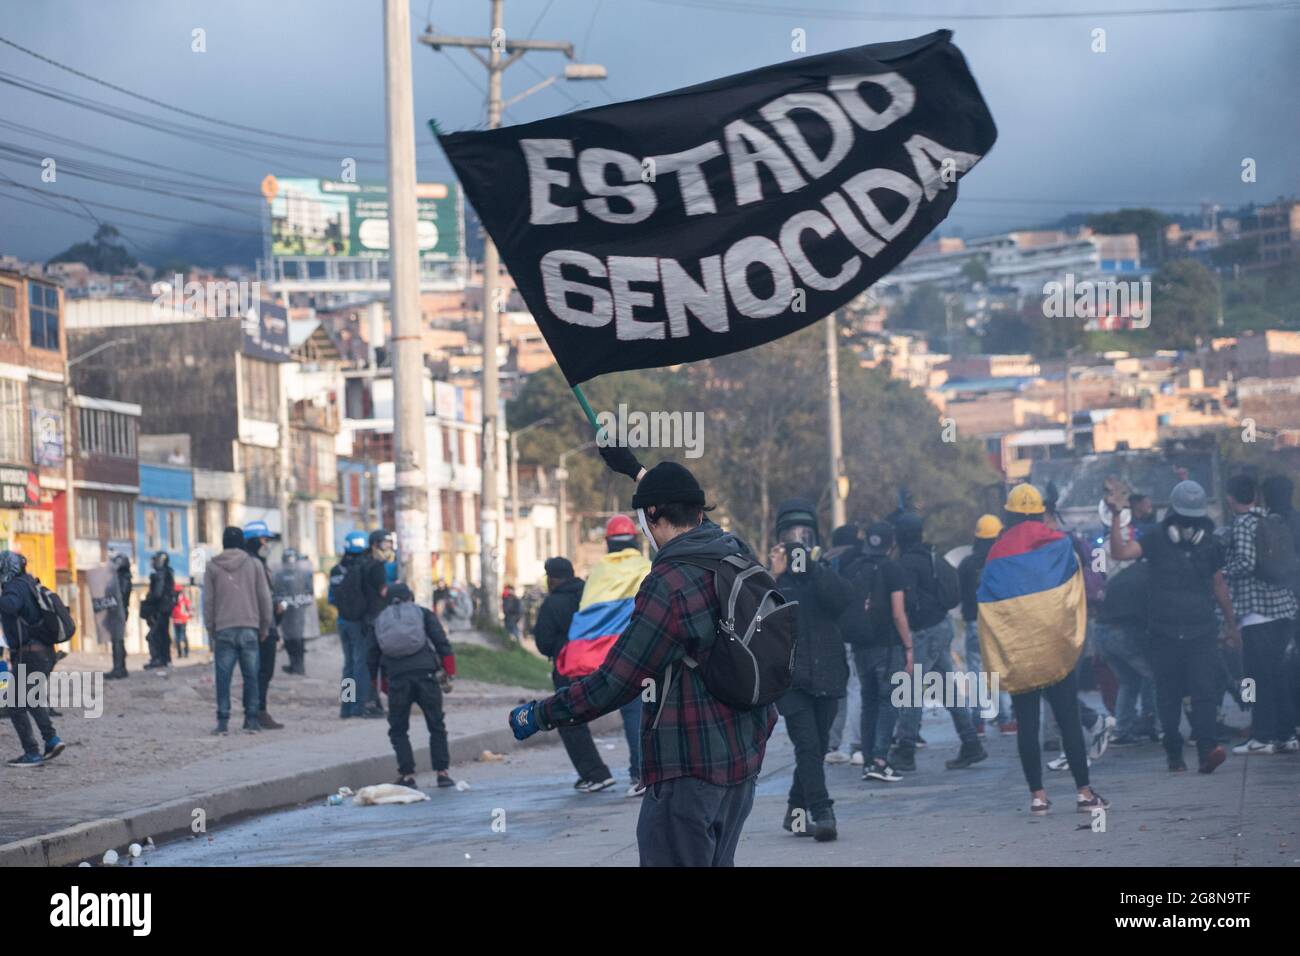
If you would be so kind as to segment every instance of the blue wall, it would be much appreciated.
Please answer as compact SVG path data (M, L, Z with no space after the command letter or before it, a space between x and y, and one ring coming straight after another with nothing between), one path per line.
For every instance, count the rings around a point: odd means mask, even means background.
M135 515L138 573L147 578L151 568L150 560L156 550L166 551L174 574L178 580L189 578L190 533L190 514L193 509L193 475L190 469L179 468L140 463L140 496L135 507ZM176 514L180 532L178 547L171 547L168 534L168 514ZM152 513L157 533L157 548L150 548L146 532L146 513Z

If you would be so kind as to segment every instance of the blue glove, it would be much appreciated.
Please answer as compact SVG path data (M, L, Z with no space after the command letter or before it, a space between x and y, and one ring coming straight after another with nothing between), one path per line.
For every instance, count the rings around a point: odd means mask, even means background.
M537 716L537 701L533 701L526 704L518 706L511 711L509 721L511 729L516 739L521 741L528 738L542 729Z

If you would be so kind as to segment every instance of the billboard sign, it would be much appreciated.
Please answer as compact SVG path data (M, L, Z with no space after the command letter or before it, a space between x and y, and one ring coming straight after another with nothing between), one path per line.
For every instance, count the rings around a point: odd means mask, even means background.
M271 254L276 257L335 258L339 257L388 258L389 248L388 200L384 183L358 183L302 178L277 179L270 202ZM462 255L462 234L460 204L456 186L442 183L416 183L420 258L435 260L459 259Z

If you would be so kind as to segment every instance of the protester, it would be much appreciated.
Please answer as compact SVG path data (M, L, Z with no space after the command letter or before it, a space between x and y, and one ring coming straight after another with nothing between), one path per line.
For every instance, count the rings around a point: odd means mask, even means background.
M369 564L367 535L361 531L352 531L344 537L344 553L339 563L329 571L328 601L337 611L337 627L342 650L343 664L340 688L340 719L363 716L370 683L365 631L368 606L363 580Z
M994 514L984 514L977 520L971 552L958 564L958 573L961 589L961 614L964 625L964 646L966 670L978 679L982 665L979 641L977 593L983 568L990 548L1003 529L1001 520ZM1017 727L1010 710L1010 695L1000 691L996 703L998 709L994 719L1003 735L1015 735ZM973 717L978 737L983 735L984 720L975 707Z
M189 648L187 634L187 625L192 616L192 605L182 585L178 583L174 585L175 597L171 613L172 638L175 644L178 658L188 658Z
M13 767L37 767L61 754L65 747L52 722L50 709L52 702L47 699L31 700L29 696L42 681L45 695L49 693L49 676L55 663L54 642L41 630L42 615L37 603L36 580L28 574L25 556L10 550L2 550L0 554L0 631L8 648L11 679L26 691L8 706L8 714L23 748L23 754L6 762ZM39 742L32 729L33 721L41 736ZM33 675L40 675L34 683Z
M1176 772L1186 771L1180 727L1184 697L1191 697L1191 723L1199 758L1199 773L1211 773L1227 758L1214 733L1218 667L1216 603L1222 612L1229 641L1238 639L1234 610L1223 573L1223 555L1215 539L1203 487L1187 479L1172 489L1169 509L1159 527L1139 541L1125 538L1119 507L1111 507L1110 555L1117 560L1143 559L1149 567L1147 590L1149 652L1156 683L1156 696L1169 770Z
M571 679L560 673L558 660L568 643L572 622L579 608L584 590L584 581L576 577L572 564L567 558L557 556L547 559L544 565L548 594L538 611L533 634L538 651L552 660L552 684L558 692L571 684ZM599 754L586 723L558 727L562 745L579 776L572 787L582 792L598 792L614 785L614 777Z
M278 627L290 662L281 669L289 675L305 675L305 637L319 635L319 619L316 610L310 563L294 549L284 548L280 567L272 582L273 603L285 608Z
M813 836L819 843L837 839L837 823L825 780L824 757L828 748L829 733L841 698L845 695L848 675L843 637L836 622L851 600L848 585L820 556L815 505L805 498L792 498L778 506L775 532L779 543L769 553L769 569L784 597L799 604L799 630L794 656L794 674L790 689L776 702L795 752L795 767L782 827L801 836Z
M268 712L269 685L274 675L277 647L280 637L278 625L286 610L285 605L272 599L272 621L267 633L258 643L259 663L258 671L259 693L258 723L260 729L282 729L284 725L275 720ZM271 582L268 560L271 541L279 540L280 534L271 532L265 522L260 520L247 523L244 527L244 548L259 564L269 589Z
M632 502L642 528L656 551L651 570L637 595L631 621L598 670L546 698L514 708L510 716L511 729L519 740L562 724L584 723L614 710L650 689L642 727L642 782L647 788L636 829L642 866L730 866L753 801L756 780L776 715L772 706L736 709L710 693L703 677L717 636L720 608L711 571L692 562L717 562L733 554L753 558L747 545L706 518L706 494L688 469L667 461L646 472L627 449L611 445L600 450L610 467L638 482Z
M1092 623L1099 653L1116 677L1118 685L1115 704L1116 726L1111 745L1126 746L1137 744L1148 738L1160 741L1156 711L1155 676L1149 660L1147 624L1149 608L1150 563L1138 560L1107 576L1105 594ZM1134 540L1141 540L1133 530Z
M374 622L378 615L387 605L388 567L395 557L391 533L382 529L376 529L370 533L368 540L369 550L367 560L363 565L362 587L366 603L366 612L364 634L366 662L374 660ZM368 682L366 686L362 716L374 719L383 718L386 712L380 699L377 671L367 663Z
M390 605L377 616L375 623L376 639L371 667L387 679L389 704L388 711L389 735L398 763L398 785L415 787L415 761L408 734L411 704L420 706L430 737L430 757L439 788L453 787L456 783L449 775L450 758L443 711L443 694L450 691L455 669L453 649L433 611L414 604L414 595L404 583L397 582L388 586L386 598Z
M650 562L640 553L637 527L627 515L618 514L610 518L605 529L606 553L593 567L585 583L578 608L570 623L567 641L557 655L556 668L565 679L571 681L591 673L598 668L631 619L635 596L651 567ZM629 752L629 784L625 796L636 797L645 794L640 779L640 734L642 701L638 695L619 709Z
M502 594L502 609L505 629L510 638L518 642L521 636L520 625L523 608L522 602L511 585L506 585Z
M859 679L860 707L860 735L864 752L864 771L861 779L893 783L903 779L887 761L898 713L891 700L892 676L912 668L912 638L906 615L906 587L904 571L890 557L894 543L893 525L880 521L867 526L864 539L855 552L844 553L836 567L850 588L851 600L837 622L852 650Z
M116 569L122 601L122 613L124 633L126 623L129 618L130 602L133 589L133 578L129 556L122 552L111 552L111 559ZM125 656L123 656L123 666L121 670L125 671Z
M147 595L141 606L141 615L148 628L146 639L150 654L150 661L145 665L145 669L150 669L169 666L171 662L170 646L171 642L170 631L172 610L175 600L176 587L167 552L158 550L151 558L152 569Z
M123 569L130 567L127 559L122 554L110 554L102 593L98 599L100 603L93 609L103 613L104 628L109 635L113 665L111 670L105 675L105 679L125 679L129 674L126 666L125 629L130 578L128 569L125 575L125 591L123 583Z
M912 636L914 671L918 670L922 684L929 673L935 673L945 687L948 683L947 675L955 671L951 653L953 633L948 617L948 609L940 593L938 562L944 562L923 539L923 519L911 512L899 516L894 525L899 554L898 561L905 575L909 625ZM987 753L978 738L970 704L953 699L944 702L962 744L958 756L945 762L947 769L964 769L987 758ZM901 709L898 721L897 744L889 762L895 769L906 772L915 770L915 752L920 734L922 707L909 706ZM915 685L916 677L915 673L909 675L909 682ZM960 602L959 587L954 605Z
M1258 541L1266 511L1258 502L1259 490L1254 478L1242 474L1228 480L1226 500L1233 515L1224 572L1231 590L1232 604L1240 630L1245 677L1254 682L1255 698L1252 708L1252 737L1232 750L1244 755L1300 752L1300 741L1296 734L1295 702L1286 683L1285 653L1296 627L1297 597L1289 585L1267 582L1260 571Z
M858 595L855 591L838 624L846 643L845 647L848 670L848 679L845 696L839 700L836 715L831 726L825 763L833 765L848 763L856 767L864 764L863 747L860 737L862 692L856 665L854 640L861 640L861 633L847 626L847 620L855 611L854 604L858 603ZM834 570L848 580L843 569L861 559L861 532L856 524L847 524L831 530L831 547L824 556ZM855 610L859 614L864 613L860 607ZM841 747L847 741L847 751Z
M243 684L244 732L259 731L259 644L267 639L272 625L272 607L269 583L264 568L245 549L245 536L242 528L231 526L223 530L223 551L208 562L205 571L202 597L204 625L212 645L217 703L217 722L213 735L227 734L230 714L230 686L235 663L239 664Z
M1005 529L991 547L985 563L978 592L981 657L988 670L997 672L1012 698L1022 770L1031 793L1030 814L1048 814L1051 805L1043 785L1039 732L1042 703L1046 699L1058 722L1070 772L1077 787L1076 806L1081 813L1107 809L1110 805L1090 784L1087 753L1079 717L1076 665L1085 640L1086 604L1081 569L1071 541L1063 534L1044 525L1045 506L1040 491L1026 482L1012 487L1005 504Z

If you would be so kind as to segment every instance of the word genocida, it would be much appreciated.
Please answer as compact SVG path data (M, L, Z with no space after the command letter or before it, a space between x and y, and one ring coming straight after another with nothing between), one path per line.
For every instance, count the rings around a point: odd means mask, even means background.
M713 332L728 332L728 300L741 317L766 318L784 313L798 299L797 284L829 293L852 281L863 267L863 257L876 258L911 222L923 200L930 201L982 157L949 148L917 132L903 141L915 178L890 168L870 168L846 176L812 208L800 209L780 224L777 240L759 234L737 238L720 254L698 259L692 272L670 256L598 256L576 249L553 249L540 258L540 268L547 305L558 319L577 326L602 327L614 321L618 340L689 336L688 313ZM705 217L738 210L764 199L764 181L786 195L832 175L863 133L877 133L913 111L917 98L916 87L896 72L831 77L825 92L788 92L757 110L776 136L741 118L725 124L721 137L675 153L639 158L623 151L594 147L575 152L572 139L520 139L529 177L529 224L538 227L579 222L581 216L626 227L648 221L669 198L674 216ZM652 292L632 288L632 283L659 285L667 320L643 321L634 310L657 305ZM810 113L823 125L814 138L823 151L814 150L805 131ZM862 93L865 87L887 94L888 104L877 110ZM656 188L663 180L675 180L677 195L661 197ZM585 198L571 204L575 172ZM885 202L889 216L872 194L893 193ZM808 233L821 239L815 254L809 250ZM607 173L612 167L621 181L611 182ZM803 110L803 127L791 117ZM657 222L644 227L651 236Z

